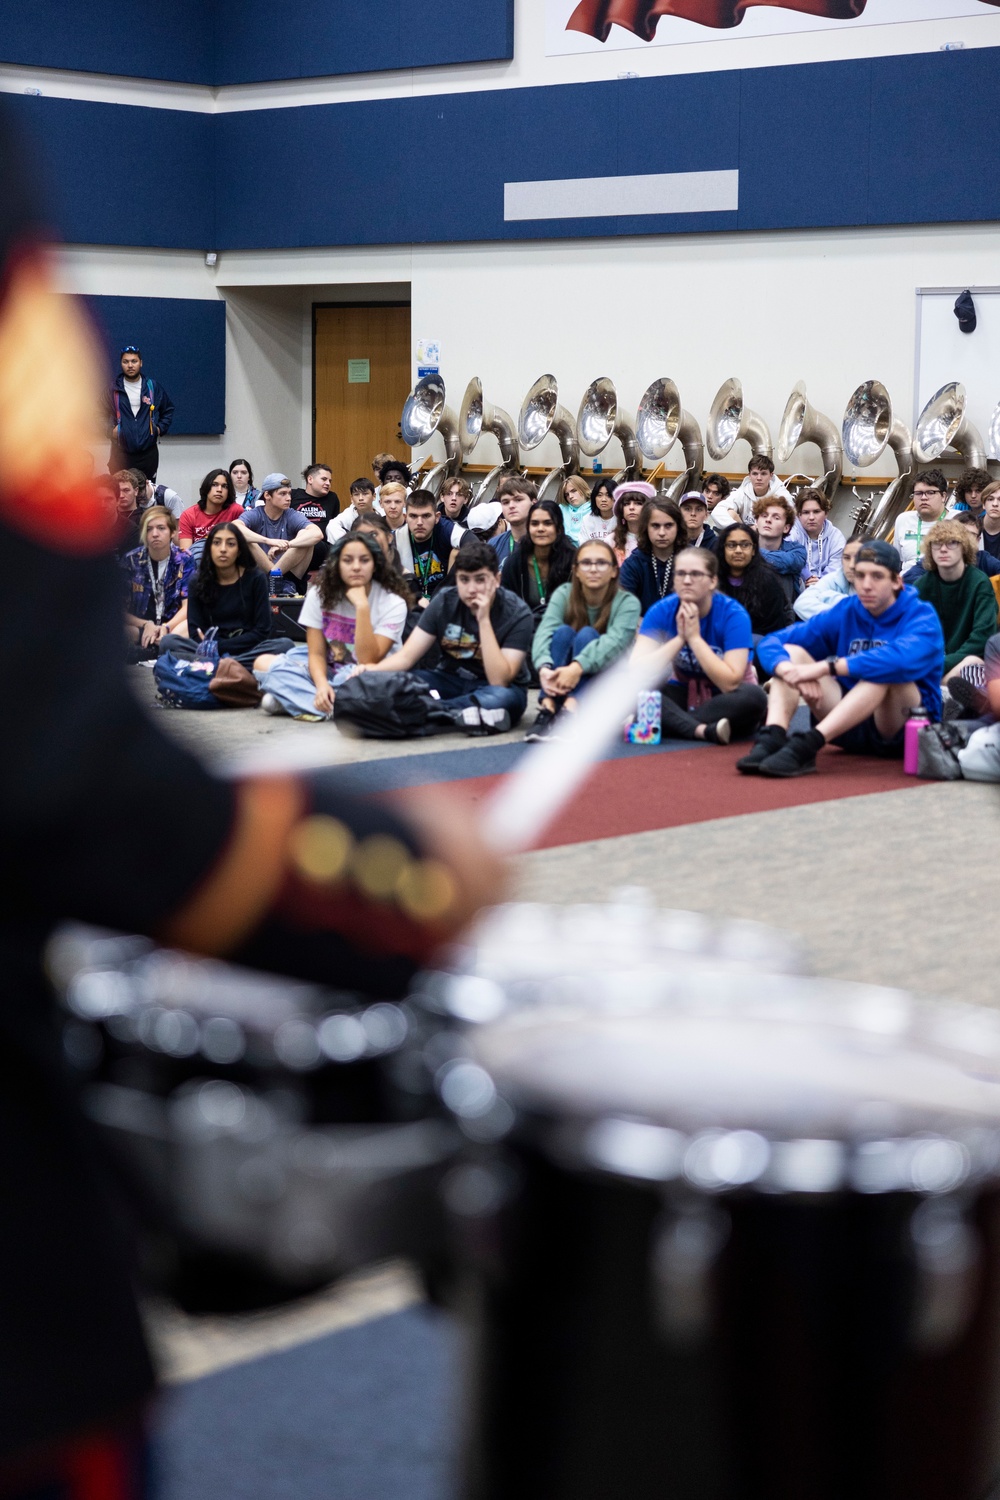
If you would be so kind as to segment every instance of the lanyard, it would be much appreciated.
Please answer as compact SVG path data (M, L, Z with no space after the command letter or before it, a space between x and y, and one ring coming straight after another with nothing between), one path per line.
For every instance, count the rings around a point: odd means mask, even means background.
M546 604L547 596L536 557L532 554L531 563L535 578L539 598L539 602L542 606Z
M431 546L425 553L413 553L414 562L421 586L421 592L424 596L428 596L428 583L432 569L431 556L433 550Z
M668 590L672 575L673 563L673 555L663 564L664 574L661 582L658 570L657 559L651 554L654 576L660 599L664 598Z
M147 566L152 586L155 615L155 624L161 624L163 615L165 603L165 588L167 568L170 560L170 555L160 563L159 571L154 571L153 559L147 554Z

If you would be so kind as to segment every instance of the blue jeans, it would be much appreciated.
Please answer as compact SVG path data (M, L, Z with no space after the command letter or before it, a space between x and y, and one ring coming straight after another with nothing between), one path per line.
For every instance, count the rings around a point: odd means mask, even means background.
M576 630L571 626L563 625L556 629L551 640L550 651L552 666L556 668L566 666L573 662L591 642L600 638L598 633L592 626L586 626ZM563 696L578 697L594 678L584 675L572 693ZM554 701L558 703L560 695L550 694Z
M503 687L480 683L469 677L461 677L454 673L416 667L413 674L419 677L440 695L441 700L460 710L473 705L483 708L506 710L510 716L512 725L516 725L524 713L527 703L527 693L524 687L513 685Z

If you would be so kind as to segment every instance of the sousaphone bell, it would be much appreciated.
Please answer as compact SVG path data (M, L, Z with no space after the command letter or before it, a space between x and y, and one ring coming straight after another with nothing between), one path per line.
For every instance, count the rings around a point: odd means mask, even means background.
M867 380L857 387L849 400L842 422L843 451L855 469L871 466L888 446L892 449L899 473L878 496L867 499L853 514L857 532L876 538L886 538L906 503L913 466L912 436L907 426L895 416L887 388L879 380Z
M577 418L577 433L580 451L591 458L601 454L613 438L618 438L623 451L624 467L613 476L614 483L636 476L641 466L635 431L635 420L620 409L614 382L608 377L600 377L591 383L584 395Z
M501 454L501 462L490 470L474 492L474 503L484 502L491 497L502 475L519 471L519 448L513 420L505 410L485 401L482 382L479 377L473 377L466 388L459 414L459 437L464 456L470 456L484 432L492 434L498 442Z
M999 401L993 412L990 423L988 438L989 459L995 461L1000 460L1000 403Z
M569 410L559 403L557 378L550 374L544 374L535 381L522 402L518 422L518 438L522 449L530 451L538 447L550 433L559 443L562 463L550 472L538 487L538 498L557 498L563 483L568 476L579 471L579 449L576 424Z
M701 430L693 416L683 408L677 385L668 378L661 378L651 383L641 398L636 417L636 442L643 457L658 467L679 438L684 449L685 467L666 489L667 498L678 499L692 483L696 483L701 477L704 454Z
M458 419L446 403L446 388L443 379L437 374L422 376L404 403L400 426L402 440L412 447L427 444L436 433L443 439L446 453L446 461L432 468L420 483L420 487L437 495L447 477L458 475L461 467L461 450Z
M929 463L941 458L949 447L959 453L970 467L985 468L987 459L984 443L980 434L967 417L967 399L965 386L959 382L950 382L939 389L926 404L917 420L913 441L913 454L918 463Z
M747 441L754 455L772 456L772 445L769 429L763 418L744 404L742 383L737 377L730 377L721 386L713 401L705 434L706 450L713 461L718 462L725 458L738 440Z
M832 420L812 406L808 399L804 381L795 384L784 409L775 450L775 459L781 463L786 463L797 448L810 442L820 449L824 472L811 486L819 490L831 500L839 489L843 465L843 451L840 433Z

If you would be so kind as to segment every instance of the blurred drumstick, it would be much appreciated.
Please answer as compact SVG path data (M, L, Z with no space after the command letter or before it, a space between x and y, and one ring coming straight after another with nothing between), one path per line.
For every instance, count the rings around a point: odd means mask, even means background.
M500 854L522 853L534 847L555 819L578 792L591 769L611 744L621 737L624 721L634 714L638 693L653 688L664 671L658 652L634 661L627 657L597 679L580 700L580 706L574 714L563 713L559 718L560 738L546 741L522 758L487 804L482 830L489 844Z

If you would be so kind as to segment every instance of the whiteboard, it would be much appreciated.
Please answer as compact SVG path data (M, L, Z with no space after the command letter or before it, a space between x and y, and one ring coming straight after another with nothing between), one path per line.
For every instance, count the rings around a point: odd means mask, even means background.
M942 386L951 381L961 381L966 387L968 417L981 434L989 452L989 429L993 413L1000 399L1000 287L974 287L969 287L976 309L978 327L970 334L963 333L953 311L955 299L965 287L921 288L917 289L917 318L914 422L929 398Z

